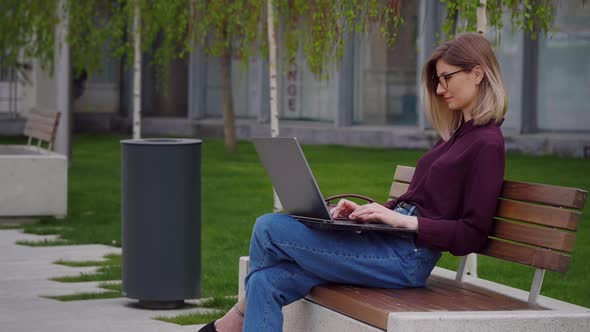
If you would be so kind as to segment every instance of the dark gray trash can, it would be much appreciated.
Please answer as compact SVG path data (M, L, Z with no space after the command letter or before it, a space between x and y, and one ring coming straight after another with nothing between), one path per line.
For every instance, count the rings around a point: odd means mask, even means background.
M122 287L126 297L139 300L139 305L151 308L171 308L183 305L184 299L200 298L201 249L201 140L191 139L142 139L121 141L122 147Z

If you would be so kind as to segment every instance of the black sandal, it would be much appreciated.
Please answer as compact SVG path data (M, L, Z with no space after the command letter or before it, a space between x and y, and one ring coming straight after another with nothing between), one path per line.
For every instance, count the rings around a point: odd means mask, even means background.
M199 330L197 331L200 332L217 332L217 331L215 327L215 321L212 321L210 322ZM244 313L238 309L237 304L232 308L243 320L244 316Z
M215 321L212 321L210 322L200 329L199 328L198 332L217 332L217 331L215 327Z

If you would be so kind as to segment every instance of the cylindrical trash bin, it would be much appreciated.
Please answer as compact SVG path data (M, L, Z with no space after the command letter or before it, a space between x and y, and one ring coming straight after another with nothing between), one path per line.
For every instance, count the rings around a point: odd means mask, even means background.
M199 298L200 294L201 250L201 140L193 139L139 139L122 141L122 283L123 292L126 297L139 300L139 306L153 308L172 308L183 304L185 299Z

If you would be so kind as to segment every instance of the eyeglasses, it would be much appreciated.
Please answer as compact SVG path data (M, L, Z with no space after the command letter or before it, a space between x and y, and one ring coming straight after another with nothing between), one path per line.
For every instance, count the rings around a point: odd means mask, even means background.
M439 83L445 89L449 88L448 87L448 82L452 76L460 72L467 71L471 71L471 69L462 69L448 74L444 74L437 77L438 76L433 76L432 78L432 82L433 90L436 91L438 87Z

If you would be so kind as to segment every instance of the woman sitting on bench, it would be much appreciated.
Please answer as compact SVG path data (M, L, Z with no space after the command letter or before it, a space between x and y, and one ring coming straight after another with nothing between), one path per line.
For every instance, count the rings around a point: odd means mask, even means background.
M416 231L411 233L329 231L308 227L286 214L268 214L258 218L254 227L250 248L249 274L246 278L246 295L222 318L205 326L200 331L238 332L242 331L281 331L283 322L282 307L306 296L314 286L327 283L339 283L381 288L423 287L443 250L456 255L465 255L482 249L490 232L504 176L504 142L500 127L509 103L499 65L487 39L477 33L465 33L439 46L426 63L422 75L421 86L428 117L441 138L418 162L409 190L397 199L382 205L375 203L360 206L350 200L341 200L331 211L334 217L346 217L362 222L378 220L396 227L403 227Z

